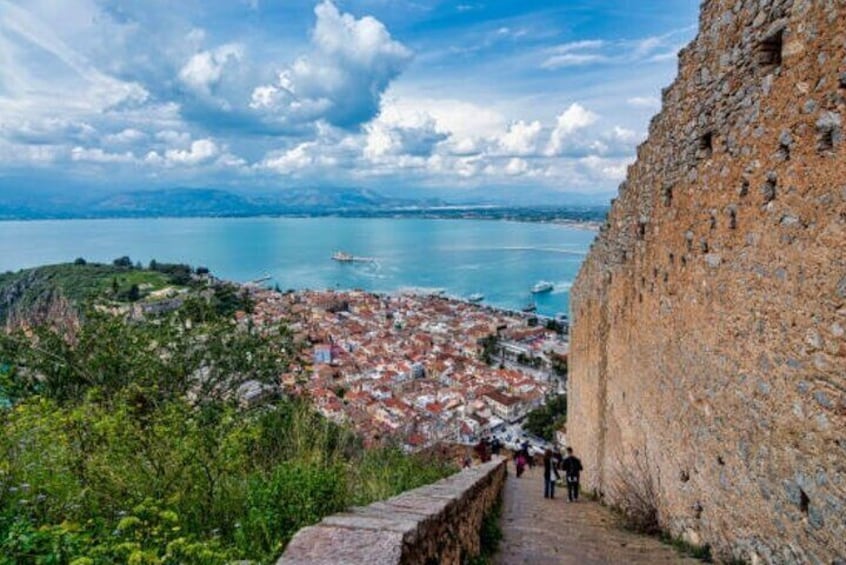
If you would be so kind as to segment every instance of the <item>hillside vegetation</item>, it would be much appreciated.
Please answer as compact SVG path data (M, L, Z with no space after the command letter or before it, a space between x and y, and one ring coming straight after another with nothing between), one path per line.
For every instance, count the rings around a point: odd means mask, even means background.
M319 417L307 404L281 396L275 383L298 348L284 325L259 334L248 322L236 323L233 311L249 308L249 300L222 286L188 294L181 307L170 313L133 320L89 308L73 337L49 325L0 335L0 563L144 564L225 563L242 558L271 563L297 529L353 504L364 504L430 482L451 472L451 466L430 458L413 457L389 447L367 452L354 434ZM76 281L71 296L91 296L112 273L78 265L59 268L63 281ZM263 391L261 402L246 401L245 386Z
M93 301L117 303L137 301L155 292L172 287L174 291L191 286L206 285L188 265L151 262L148 268L133 263L129 257L120 257L111 264L89 263L80 258L73 263L51 265L0 274L0 324L12 318L28 321L43 322L57 315L72 315L78 312L79 308ZM57 304L63 306L56 312ZM200 267L199 272L208 272Z

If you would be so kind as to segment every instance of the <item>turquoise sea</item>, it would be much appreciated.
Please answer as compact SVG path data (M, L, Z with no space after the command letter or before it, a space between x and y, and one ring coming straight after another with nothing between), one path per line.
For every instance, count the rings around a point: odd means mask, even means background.
M404 288L443 289L447 294L462 297L481 292L485 304L518 310L534 298L540 314L551 315L568 311L569 288L595 234L591 231L549 224L498 221L334 218L206 218L171 219L16 221L0 222L0 272L47 264L72 261L77 257L105 263L124 254L146 265L151 259L205 266L221 278L244 282L268 276L283 289L357 288L389 292ZM337 251L374 258L373 263L338 263L329 258ZM555 283L554 291L532 297L529 289L541 279Z

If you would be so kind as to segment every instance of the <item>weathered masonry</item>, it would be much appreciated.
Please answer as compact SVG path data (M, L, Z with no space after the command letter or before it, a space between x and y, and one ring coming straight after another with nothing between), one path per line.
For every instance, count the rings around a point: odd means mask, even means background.
M678 78L663 94L663 109L651 122L648 136L573 287L569 439L586 464L585 482L613 503L625 504L633 488L651 489L661 525L695 543L709 543L720 557L775 563L846 563L846 145L843 130L846 113L846 0L704 0L698 37L680 53Z
M480 534L483 518L500 498L506 477L505 459L498 459L453 475L435 483L406 492L387 500L328 517L318 524L299 531L290 543L278 564L327 565L358 564L377 565L442 563L459 565L480 552Z

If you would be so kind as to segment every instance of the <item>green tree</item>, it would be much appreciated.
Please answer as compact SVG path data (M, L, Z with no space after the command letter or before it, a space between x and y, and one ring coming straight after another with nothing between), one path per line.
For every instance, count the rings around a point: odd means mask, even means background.
M556 375L561 376L566 376L568 373L568 357L565 355L551 354L551 362L552 368Z
M497 335L491 334L480 339L478 343L480 345L481 349L479 356L484 363L488 365L492 365L499 346L499 339Z
M545 325L546 329L553 331L560 335L564 333L565 327L563 323L558 321L554 319L548 319Z
M131 302L137 302L140 298L140 290L138 284L132 284L127 294L127 299Z
M113 265L117 267L128 268L132 268L133 264L129 256L123 256L118 258L113 261Z
M566 395L559 395L548 399L546 404L530 412L527 416L524 426L530 432L549 441L553 441L555 431L564 427L566 423L567 409L567 399Z

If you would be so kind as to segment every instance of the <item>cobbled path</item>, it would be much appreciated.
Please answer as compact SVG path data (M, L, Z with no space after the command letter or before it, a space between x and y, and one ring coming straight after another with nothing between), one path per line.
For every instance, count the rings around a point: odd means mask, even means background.
M556 499L543 498L542 467L529 470L520 478L516 478L513 465L509 461L509 474L505 487L503 511L501 521L503 536L495 562L505 565L538 564L546 565L555 564L702 564L698 560L683 557L672 548L653 538L642 536L622 530L614 514L597 503L581 499L576 503L567 502L566 489L556 489Z

